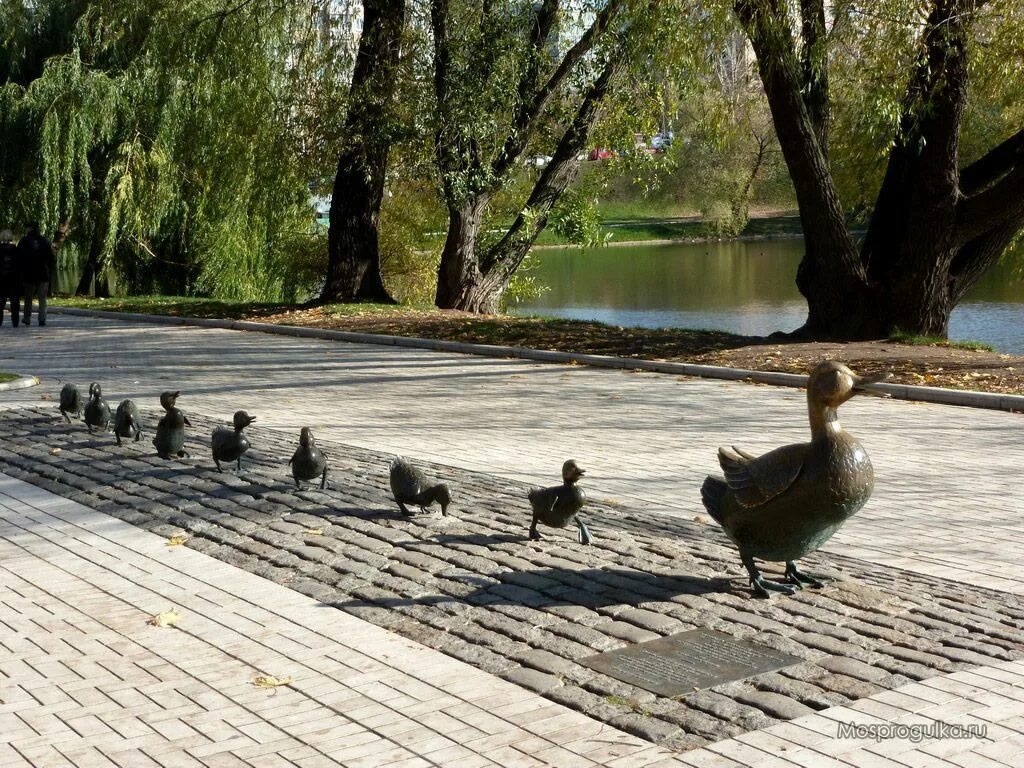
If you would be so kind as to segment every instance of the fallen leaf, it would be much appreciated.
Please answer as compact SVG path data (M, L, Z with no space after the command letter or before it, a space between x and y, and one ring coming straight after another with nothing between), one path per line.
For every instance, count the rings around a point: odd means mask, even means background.
M54 399L52 395L48 394L44 394L40 396L40 399L46 401L51 401Z
M305 534L314 535L324 535L324 529L320 528L307 528L303 530Z
M57 447L50 449L50 454L53 455L58 455L60 454L62 449L58 447Z
M257 676L252 683L255 687L264 688L275 688L288 685L292 682L293 678L289 676L289 677L278 678L273 676Z
M188 536L184 535L174 535L167 539L166 546L170 547L174 547L184 545L188 540Z
M158 627L176 626L181 621L181 615L173 608L168 611L156 615L149 620L148 624Z

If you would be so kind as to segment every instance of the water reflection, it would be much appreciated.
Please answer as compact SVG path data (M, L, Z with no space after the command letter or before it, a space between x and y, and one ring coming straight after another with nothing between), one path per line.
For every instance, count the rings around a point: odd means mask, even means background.
M567 249L537 251L531 256L538 282L551 288L546 293L516 308L516 312L595 320L621 326L705 328L755 335L798 328L806 316L806 306L793 281L804 248L800 239L710 243L583 250ZM1002 351L1024 354L1024 281L1008 262L991 270L952 314L950 338L984 341Z

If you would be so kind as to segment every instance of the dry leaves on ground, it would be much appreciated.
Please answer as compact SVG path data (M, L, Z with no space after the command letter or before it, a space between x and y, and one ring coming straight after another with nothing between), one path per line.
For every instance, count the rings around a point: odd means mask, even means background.
M165 627L176 626L181 621L181 616L175 608L156 615L149 619L148 624L158 627Z
M264 688L275 688L288 685L292 682L293 678L289 676L281 678L267 675L268 676L257 676L252 683L255 687Z

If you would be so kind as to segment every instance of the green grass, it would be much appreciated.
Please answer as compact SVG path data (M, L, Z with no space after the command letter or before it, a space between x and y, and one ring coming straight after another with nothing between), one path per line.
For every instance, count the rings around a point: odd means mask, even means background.
M908 333L898 330L890 335L889 341L915 346L939 346L976 351L995 352L995 348L988 344L976 341L953 341L940 337Z
M15 380L19 378L18 374L9 373L5 372L0 372L0 383L3 383Z

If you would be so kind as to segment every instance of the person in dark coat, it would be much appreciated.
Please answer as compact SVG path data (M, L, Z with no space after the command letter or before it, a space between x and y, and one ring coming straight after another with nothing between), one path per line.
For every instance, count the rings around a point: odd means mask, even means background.
M2 325L4 314L8 301L10 302L12 323L15 328L19 326L20 297L23 286L20 272L19 257L13 234L8 228L0 232L0 325Z
M49 288L51 263L53 259L53 249L50 241L39 232L38 224L33 222L25 235L18 243L18 251L24 288L24 308L22 320L27 327L30 323L33 295L37 296L39 307L37 316L39 326L46 326L46 317L47 297Z

